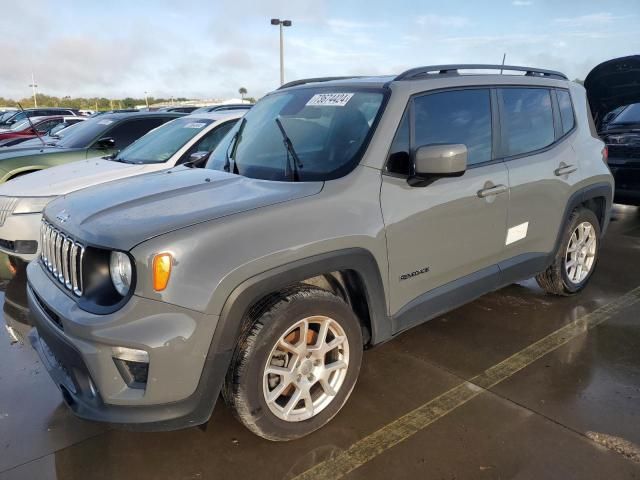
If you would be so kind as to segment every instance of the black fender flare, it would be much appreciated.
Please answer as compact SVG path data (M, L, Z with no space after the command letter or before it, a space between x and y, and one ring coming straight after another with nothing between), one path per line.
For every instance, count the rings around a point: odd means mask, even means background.
M614 193L612 185L606 182L602 182L587 186L577 191L570 196L564 213L562 226L564 226L571 212L580 205L592 199L601 197L605 199L604 209L602 213L602 218L599 218L601 225L601 235L605 235L610 219L610 214L612 206ZM561 239L562 228L558 234L556 245L557 248Z
M214 336L218 350L232 350L235 346L245 314L259 299L281 288L324 273L342 270L352 270L358 274L364 285L371 324L372 344L391 337L391 326L387 313L386 298L380 269L373 255L367 250L360 248L350 248L316 255L274 268L246 280L234 289L224 304Z

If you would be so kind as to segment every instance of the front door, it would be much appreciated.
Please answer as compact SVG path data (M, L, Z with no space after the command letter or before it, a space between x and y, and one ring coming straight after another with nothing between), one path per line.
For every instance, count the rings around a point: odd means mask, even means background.
M413 98L397 132L382 183L381 202L386 229L389 260L390 316L400 319L393 325L397 331L423 320L414 314L401 315L410 311L420 312L420 305L423 301L439 294L469 283L471 288L498 286L498 263L502 258L505 240L508 203L508 177L505 165L499 161L494 161L493 148L491 94L489 89L464 89L421 95ZM468 150L468 167L464 175L454 178L441 178L423 187L410 187L406 180L410 153L420 145L464 143Z

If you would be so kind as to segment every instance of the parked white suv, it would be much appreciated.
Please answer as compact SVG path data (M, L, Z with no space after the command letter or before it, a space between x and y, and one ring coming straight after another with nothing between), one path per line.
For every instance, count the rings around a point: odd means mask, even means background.
M36 257L39 250L38 240L40 233L41 213L46 205L55 198L91 186L111 181L166 169L186 163L196 166L203 166L209 155L239 119L244 115L245 110L221 113L206 113L178 118L151 131L114 156L90 159L66 164L29 174L6 183L0 186L0 251L29 261Z

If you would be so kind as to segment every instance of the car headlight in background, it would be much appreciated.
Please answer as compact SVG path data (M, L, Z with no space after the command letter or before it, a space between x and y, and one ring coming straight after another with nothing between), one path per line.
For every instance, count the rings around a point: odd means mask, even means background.
M41 213L48 203L55 199L55 196L51 196L47 197L19 197L17 204L13 211L14 214L20 214Z
M128 255L122 252L112 251L110 258L110 273L111 279L116 290L120 295L125 296L128 294L131 286L132 276L132 267L130 259Z

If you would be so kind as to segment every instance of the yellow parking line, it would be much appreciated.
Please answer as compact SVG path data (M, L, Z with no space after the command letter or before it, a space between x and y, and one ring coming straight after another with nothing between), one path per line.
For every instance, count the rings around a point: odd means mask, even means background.
M586 315L557 330L469 380L464 382L363 438L333 458L319 463L297 476L294 480L313 479L339 479L399 443L407 439L488 389L507 379L530 364L592 328L605 322L616 314L640 301L640 286L624 295Z

